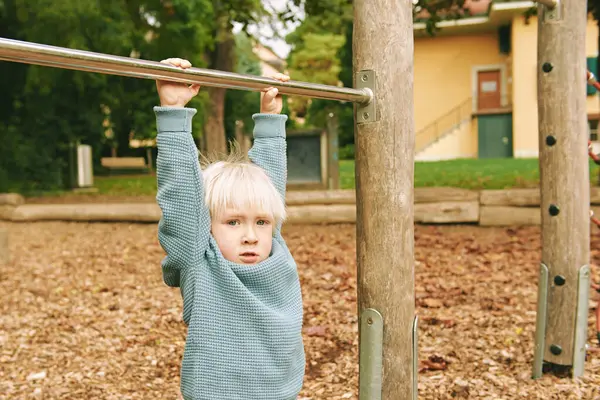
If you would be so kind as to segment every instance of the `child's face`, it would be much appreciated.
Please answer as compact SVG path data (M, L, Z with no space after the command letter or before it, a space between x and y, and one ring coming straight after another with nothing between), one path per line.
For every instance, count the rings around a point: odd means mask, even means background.
M249 210L236 210L228 209L216 218L212 218L211 231L225 259L240 264L245 264L250 265L258 263L268 258L272 248L273 229L274 221L272 217L261 213Z

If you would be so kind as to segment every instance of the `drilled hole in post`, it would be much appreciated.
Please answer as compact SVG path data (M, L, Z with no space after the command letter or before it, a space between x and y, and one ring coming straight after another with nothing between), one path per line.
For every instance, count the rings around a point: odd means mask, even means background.
M548 62L545 62L542 67L543 72L548 73L552 71L553 70L553 66L552 63Z

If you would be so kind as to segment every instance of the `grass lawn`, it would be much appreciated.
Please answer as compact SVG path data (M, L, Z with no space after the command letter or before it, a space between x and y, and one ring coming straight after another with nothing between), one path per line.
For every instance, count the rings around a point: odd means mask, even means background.
M528 188L539 186L539 172L537 159L469 159L434 162L416 162L415 167L415 187L447 186L478 190L483 189ZM156 177L151 175L95 177L94 184L98 190L96 194L106 196L156 196ZM342 189L353 189L355 184L354 167L354 160L341 160L340 165L340 184ZM598 167L590 161L590 180L595 186L598 179ZM48 193L43 196L60 196L66 193Z
M127 196L133 195L148 196L156 196L157 187L156 176L147 174L146 175L124 176L94 177L94 186L98 188L98 194L104 195Z
M416 162L414 175L415 187L423 187L444 186L478 190L487 189L530 188L539 186L539 174L538 159L462 159L434 162ZM354 188L355 183L354 176L354 161L343 159L340 163L340 184L342 188ZM598 167L590 160L590 180L595 186L598 180Z

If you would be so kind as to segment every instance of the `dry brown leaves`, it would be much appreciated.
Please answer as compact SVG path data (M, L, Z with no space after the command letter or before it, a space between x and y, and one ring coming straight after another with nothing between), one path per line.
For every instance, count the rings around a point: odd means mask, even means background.
M0 268L1 315L0 320L0 399L178 399L180 363L186 330L181 321L181 300L178 290L165 287L159 271L163 253L156 239L156 225L61 223L14 224L0 222L0 229L10 230L11 263ZM416 226L416 299L420 322L419 399L600 399L600 352L589 351L584 378L575 380L547 375L537 381L530 380L532 361L540 245L539 228L502 229L498 228ZM357 399L358 378L355 249L355 226L320 227L286 227L285 234L299 266L303 288L305 311L304 335L307 354L306 379L301 399ZM590 302L589 339L590 349L597 349L592 314L598 299L596 293ZM600 232L593 229L592 262L600 264ZM593 278L600 280L597 268Z

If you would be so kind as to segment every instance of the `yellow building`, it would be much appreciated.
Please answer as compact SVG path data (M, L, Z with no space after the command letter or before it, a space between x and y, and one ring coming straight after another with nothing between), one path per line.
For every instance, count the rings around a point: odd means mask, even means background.
M473 7L472 16L453 21L445 21L438 24L441 29L433 38L427 34L424 23L415 22L414 76L414 96L416 141L416 159L421 161L463 158L497 158L506 157L525 158L538 156L537 73L537 18L533 16L526 20L524 13L537 5L530 1L515 1L507 2L480 0L471 3ZM589 68L595 73L595 59L598 55L598 24L589 16L586 35L586 54ZM591 87L587 94L587 111L592 133L597 128L600 104L596 91Z

